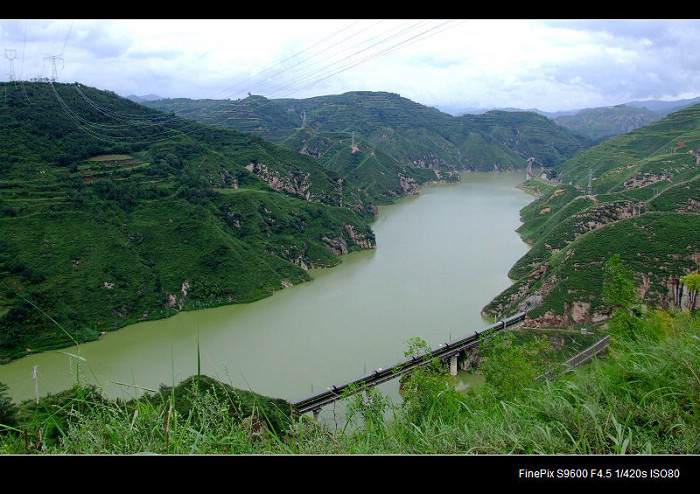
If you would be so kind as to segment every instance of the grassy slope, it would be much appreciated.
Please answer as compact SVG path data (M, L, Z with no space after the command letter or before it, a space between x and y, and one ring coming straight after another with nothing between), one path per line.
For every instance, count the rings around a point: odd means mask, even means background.
M184 309L260 299L283 287L309 279L303 266L327 266L339 262L339 245L349 251L373 246L374 236L368 224L373 220L372 209L365 196L347 181L340 189L337 175L318 166L314 160L253 136L176 120L162 126L163 115L139 107L112 95L87 88L39 84L8 88L8 104L1 107L0 182L0 358L4 359L98 337L99 333L141 320L163 317ZM115 121L104 114L134 117L115 134L109 134ZM266 174L257 175L245 167L252 163L264 165ZM93 123L91 127L70 117L78 114ZM71 109L68 116L59 102ZM96 105L102 112L92 113Z
M679 276L699 269L700 243L698 222L700 207L700 168L688 150L700 148L700 107L696 106L672 115L643 129L612 139L573 158L561 165L561 176L568 177L574 184L557 187L538 186L540 197L521 211L524 223L519 232L533 248L515 264L509 274L516 282L484 308L485 313L494 314L531 308L531 316L544 325L566 326L604 317L601 295L603 266L608 256L619 252L627 266L635 270L637 283L647 303L664 307L679 303L674 297ZM593 169L594 196L588 196L583 193L588 181L588 169Z
M632 331L617 331L611 326L611 344L605 356L552 380L534 381L541 373L543 361L531 358L543 348L538 343L509 345L507 334L499 336L506 345L492 345L484 362L485 385L458 392L449 377L424 368L413 373L405 384L402 404L390 406L375 389L346 398L349 422L340 422L335 433L309 420L292 418L288 403L234 389L203 376L195 376L178 385L129 402L106 400L93 390L76 387L59 394L42 398L38 406L30 399L14 409L1 399L8 427L0 435L0 454L369 454L594 455L592 467L601 468L599 455L698 455L700 439L697 415L700 404L700 381L695 370L700 364L700 320L696 314L653 312L630 319ZM652 456L653 466L674 467L679 458L667 458L661 463ZM647 464L635 459L634 468ZM683 469L682 479L690 473ZM591 482L601 482L595 475Z
M392 157L403 169L402 173L418 180L413 174L422 167L430 167L445 176L449 170L468 170L491 171L495 169L525 168L529 157L535 156L539 165L549 168L587 147L590 143L544 117L528 112L489 112L483 115L467 115L455 117L416 103L392 93L380 92L350 92L344 94L297 100L290 99L270 100L256 95L234 101L190 100L160 100L146 103L152 107L216 125L254 132L297 151L305 150L320 158L326 156L328 162L337 164L343 158L334 156L341 141L347 146L353 141L375 152L383 152Z

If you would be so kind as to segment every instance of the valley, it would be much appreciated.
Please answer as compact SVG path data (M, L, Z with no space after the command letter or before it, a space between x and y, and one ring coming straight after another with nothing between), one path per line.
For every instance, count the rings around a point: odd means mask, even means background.
M7 87L7 104L3 106L2 148L0 294L0 356L5 361L62 346L90 341L126 325L170 316L182 311L258 300L286 287L310 281L309 269L337 265L347 253L378 248L372 227L379 207L418 193L429 184L459 182L464 171L524 171L530 161L535 175L558 178L562 185L552 186L532 178L522 185L538 198L522 210L521 237L533 247L508 272L514 284L483 307L485 317L528 309L533 327L567 327L605 321L607 313L601 299L601 265L615 252L633 267L646 304L690 309L680 278L698 268L697 215L699 166L692 152L700 148L698 106L690 107L597 145L534 113L497 111L454 117L388 93L359 92L301 100L270 100L254 96L235 101L159 100L147 103L158 110L78 84L34 84Z
M72 408L72 403L123 415L130 435L151 416L165 434L165 451L184 451L170 442L171 418L188 417L183 438L210 415L194 416L190 407L216 407L214 423L250 424L239 448L220 444L221 431L195 437L189 451L196 451L204 437L226 451L290 451L286 440L263 446L255 409L263 402L277 429L288 414L285 402L392 361L410 338L425 338L431 345L514 312L527 311L526 329L480 362L489 389L483 394L446 389L444 381L424 393L412 388L381 390L403 402L394 423L423 424L441 407L455 403L459 413L439 410L438 417L457 416L456 423L436 436L455 434L456 442L428 447L451 452L502 451L481 439L494 433L494 444L504 442L494 424L506 419L511 427L557 423L565 433L524 435L507 452L635 453L695 451L697 430L686 424L696 397L692 372L697 287L688 277L700 269L700 163L700 106L690 106L596 144L535 113L498 111L454 117L387 93L357 92L311 100L169 101L179 109L154 109L81 84L7 84L0 115L0 411L12 410L4 396L24 401L20 421L32 415L30 433L7 434L0 445L4 451L37 451L48 444L84 453L90 446L76 443L84 432L115 430ZM617 335L611 360L528 394L530 380L558 361L538 341L550 341L560 354L624 324L633 333ZM609 260L618 260L631 278L633 308L621 323L607 294ZM667 356L683 360L671 373L651 372L653 384L636 376L639 355ZM616 416L635 429L635 440L566 442L572 432L612 434ZM673 386L664 419L645 421L658 390ZM198 391L215 385L234 403L191 403L184 386L197 390L197 400L212 400ZM386 427L363 403L364 427ZM538 418L506 409L527 402ZM595 427L610 418L612 395L620 400L611 424ZM46 396L35 408L30 400L39 384ZM415 382L432 385L443 376L418 375ZM585 414L597 424L561 424ZM137 401L119 402L122 394L150 393ZM565 386L566 399L543 396ZM340 451L334 443L318 442L320 450ZM429 414L423 408L423 397L435 397ZM102 440L97 450L121 447ZM652 342L659 350L631 348ZM93 383L109 397L93 396ZM534 163L532 179L524 175L529 162ZM332 409L328 421L338 424L339 415ZM381 451L373 435L369 451ZM578 409L553 410L563 403Z
M377 219L371 224L377 247L343 255L343 262L331 268L309 268L309 280L286 288L257 301L190 310L177 310L182 293L173 299L175 316L154 320L144 320L105 334L99 341L69 346L61 351L34 353L0 367L0 381L10 386L11 395L17 402L34 397L33 367L37 367L40 394L57 393L76 382L97 384L106 396L128 398L143 389L155 390L163 383L177 383L198 372L240 389L247 389L265 396L294 400L400 360L409 339L420 338L434 346L491 324L479 314L482 306L511 283L506 274L510 266L529 249L517 234L518 211L533 199L514 187L521 179L521 174L464 173L460 183L426 186L420 196L404 197L395 204L380 207ZM381 390L398 403L398 380L383 386ZM469 383L470 376L461 372L460 378ZM323 418L339 412L327 409ZM489 202L488 211L481 205Z

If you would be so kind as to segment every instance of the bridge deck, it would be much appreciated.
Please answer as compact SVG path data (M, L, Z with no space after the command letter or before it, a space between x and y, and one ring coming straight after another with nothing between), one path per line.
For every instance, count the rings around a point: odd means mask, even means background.
M386 368L379 368L364 376L344 384L331 386L324 391L313 395L293 403L294 408L299 414L317 410L328 404L369 387L378 385L402 375L417 367L427 364L436 358L444 359L452 356L466 349L477 345L481 339L486 338L498 331L508 328L516 327L521 324L525 318L526 313L522 312L496 323L480 331L475 331L472 335L440 345L431 351L421 355L411 357Z

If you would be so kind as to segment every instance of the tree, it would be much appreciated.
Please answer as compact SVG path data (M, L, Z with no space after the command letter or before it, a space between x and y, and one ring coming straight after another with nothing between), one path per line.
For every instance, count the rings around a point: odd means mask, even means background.
M689 309L694 311L694 308L698 290L700 290L700 273L696 272L692 272L680 278L680 282L687 286L689 293L690 298Z
M3 426L12 426L16 425L16 421L17 407L6 394L8 386L0 382L0 432L3 432Z
M632 271L625 267L622 263L621 257L618 253L609 258L605 265L605 274L603 290L603 295L606 303L612 310L621 309L626 310L631 308L633 304L637 303L638 297L636 287L631 277Z
M512 397L524 392L536 381L537 377L554 368L556 361L556 354L552 346L546 338L538 338L528 341L518 341L514 333L509 332L491 337L484 344L485 359L479 366L485 377L486 383L502 397Z
M414 424L418 425L434 416L439 416L443 418L456 415L462 397L455 388L456 381L454 377L446 373L444 366L437 357L433 357L427 364L415 368L401 379L401 392L403 400L401 406L407 420ZM419 338L413 338L406 341L408 348L404 353L406 357L428 355L431 349L426 342Z
M620 255L616 254L609 258L605 265L605 280L603 290L603 294L606 304L613 310L609 322L610 332L615 335L625 340L637 340L639 336L640 318L640 312L636 306L639 300L638 293L631 277L632 271L623 266Z
M373 387L370 387L361 392L352 384L345 393L351 398L347 401L348 409L348 425L356 417L361 418L363 426L366 432L373 433L381 431L384 425L384 415L390 404L389 398L383 395Z

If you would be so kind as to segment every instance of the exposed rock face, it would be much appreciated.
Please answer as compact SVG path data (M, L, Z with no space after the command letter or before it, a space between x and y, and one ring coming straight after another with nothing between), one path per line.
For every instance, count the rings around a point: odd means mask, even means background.
M349 224L345 224L344 226L350 237L357 245L363 249L371 249L375 248L375 243L371 240L366 238L366 236L356 233L353 225Z
M347 239L342 234L333 238L327 236L321 237L327 248L337 255L346 255L350 250ZM365 236L356 232L354 226L350 224L345 224L344 228L351 242L355 244L362 249L372 249L376 247L373 241Z
M182 310L185 302L190 285L188 280L186 280L182 283L179 299L176 294L167 294L166 299L166 307L174 309L177 305L177 310Z
M691 310L695 309L690 292L685 285L683 285L678 277L669 276L664 284L667 289L666 300L667 305L675 307L683 311Z
M404 195L415 195L419 194L421 189L420 185L416 183L414 179L406 177L400 174L399 173L398 179L399 177L399 185Z
M181 288L181 294L178 303L178 308L181 310L184 305L187 294L188 289L189 290L190 286L189 281L186 280L182 285Z
M695 158L695 161L696 165L700 165L700 149L696 149L698 150L692 150L688 152Z
M685 285L681 283L679 277L670 275L664 278L650 272L648 273L637 273L636 277L639 299L648 306L669 309L673 308L683 311L695 309L691 294ZM610 312L608 308L599 306L596 310L593 303L583 300L579 300L571 303L565 303L561 313L556 313L551 310L542 315L533 318L528 316L525 321L527 326L537 328L564 328L576 325L599 322L609 318ZM511 295L508 303L501 304L498 309L504 312L514 312L507 309L517 307L517 312L530 311L542 304L557 281L555 275L544 281L541 288L529 296L527 294L532 281L528 283L522 283L518 290ZM544 264L538 271L544 276ZM687 257L694 260L698 253Z
M535 328L564 328L580 324L597 322L606 320L609 316L608 312L600 311L591 311L592 304L588 302L575 301L572 305L565 304L563 313L559 314L549 311L543 315L535 318L526 318L525 325Z
M624 181L623 188L628 189L634 189L644 187L663 181L667 181L671 182L674 174L668 173L663 173L659 174L651 173L641 173Z
M244 168L257 175L275 190L286 192L302 198L307 201L312 201L312 196L309 190L310 184L308 180L310 174L301 171L297 174L289 173L285 176L277 170L272 169L262 163L252 162Z
M325 235L322 239L326 246L330 250L337 255L344 255L348 253L348 247L347 242L342 236L338 236L334 238L330 238Z

